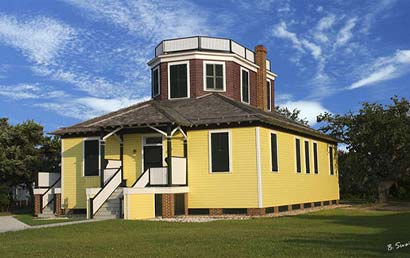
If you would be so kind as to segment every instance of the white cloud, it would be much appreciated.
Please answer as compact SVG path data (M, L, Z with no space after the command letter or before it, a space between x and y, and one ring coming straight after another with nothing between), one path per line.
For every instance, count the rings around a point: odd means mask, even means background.
M104 19L110 22L128 30L135 35L149 39L158 42L166 38L197 35L208 35L215 34L219 29L215 27L211 29L208 25L208 14L204 12L197 6L185 1L150 1L146 0L136 1L129 1L125 4L120 2L112 1L78 0L64 0L68 3L88 11L95 19Z
M324 107L323 106L320 102L316 101L303 100L297 101L288 100L282 103L279 103L279 106L286 107L290 110L292 110L296 109L300 110L300 117L306 119L311 127L316 124L317 122L317 116L322 113L326 112L330 112L329 110Z
M327 34L326 33L334 24L336 20L336 16L334 14L330 14L330 15L324 17L320 19L316 26L314 34L314 37L317 41L326 43L327 42L329 41L329 38Z
M109 112L117 110L131 105L139 102L144 101L149 99L149 97L144 97L137 99L120 98L118 99L106 99L91 97L82 97L78 98L70 97L64 101L50 102L45 102L36 104L36 106L44 108L49 110L62 116L74 118L81 120L89 119L103 114Z
M354 89L359 88L365 86L374 85L380 83L384 81L391 80L399 77L410 72L410 50L397 50L395 54L391 56L386 57L382 57L375 60L373 64L371 64L369 68L362 72L364 74L361 79L351 84L347 89Z
M19 20L11 16L0 15L0 41L8 45L16 48L20 50L32 61L42 64L54 62L54 60L64 48L67 43L74 37L75 33L72 28L56 20L41 16L30 19Z
M54 89L50 87L36 84L18 84L16 85L0 85L0 96L4 96L14 100L34 99L38 99L42 98L51 99L64 97L67 95L63 91Z
M275 37L288 40L292 42L294 48L298 50L302 53L306 53L305 52L307 49L313 57L317 60L321 59L321 54L322 52L321 47L313 43L306 39L299 39L299 38L296 33L292 32L291 32L287 29L287 25L286 23L282 21L273 28L272 35Z
M337 36L335 46L342 46L346 44L352 37L353 36L352 31L356 24L357 20L357 18L352 18L350 19L349 19L339 32Z

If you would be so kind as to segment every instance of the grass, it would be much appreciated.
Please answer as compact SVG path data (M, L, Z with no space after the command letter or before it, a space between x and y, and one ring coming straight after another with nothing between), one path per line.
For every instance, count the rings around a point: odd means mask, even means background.
M68 222L72 221L81 220L80 218L72 218L64 219L66 218L55 219L51 219L37 218L30 214L17 214L19 215L14 215L15 218L24 223L31 226L41 225L48 224L60 223L64 222Z
M174 223L166 222L113 220L58 227L4 233L0 235L0 257L333 257L409 257L410 253L409 247L387 252L387 244L410 241L410 232L408 227L410 219L410 212L365 210L361 209L336 209L289 217L223 221L217 221L205 223Z

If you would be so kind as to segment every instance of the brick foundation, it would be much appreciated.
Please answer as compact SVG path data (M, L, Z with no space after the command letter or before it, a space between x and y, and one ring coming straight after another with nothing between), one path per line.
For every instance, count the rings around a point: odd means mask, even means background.
M39 216L37 215L41 213L41 197L43 197L39 194L35 194L37 195L34 195L34 216Z
M339 205L339 200L336 200L336 205Z
M55 214L56 216L60 216L63 215L63 210L61 208L61 193L57 193L59 194L55 194Z
M188 193L185 193L184 196L184 215L188 215Z
M162 194L162 217L165 218L171 218L175 217L175 198L174 194Z
M300 205L300 209L303 210L304 208L304 203L301 203Z
M212 208L210 209L209 210L209 215L211 216L215 216L222 215L223 213L223 209L219 208Z
M288 205L288 211L292 211L293 209L292 205Z
M247 215L250 216L262 216L266 214L266 209L264 208L248 208L247 211Z

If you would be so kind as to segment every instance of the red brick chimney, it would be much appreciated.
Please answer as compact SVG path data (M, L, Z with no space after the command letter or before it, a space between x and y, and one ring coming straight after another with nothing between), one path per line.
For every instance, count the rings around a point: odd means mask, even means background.
M257 73L257 85L256 94L257 102L256 100L257 107L265 111L269 111L267 109L267 93L266 86L267 88L266 65L266 59L267 49L262 45L257 45L255 48L255 62L259 67Z

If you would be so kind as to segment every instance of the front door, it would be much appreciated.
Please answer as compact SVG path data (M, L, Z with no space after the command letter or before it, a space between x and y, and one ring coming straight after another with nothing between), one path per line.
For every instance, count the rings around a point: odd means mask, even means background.
M162 137L144 137L143 156L144 154L144 171L152 167L162 167L163 165L162 141Z

